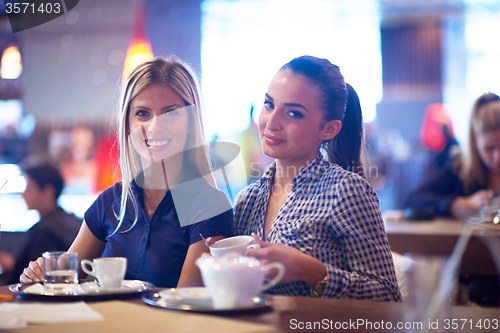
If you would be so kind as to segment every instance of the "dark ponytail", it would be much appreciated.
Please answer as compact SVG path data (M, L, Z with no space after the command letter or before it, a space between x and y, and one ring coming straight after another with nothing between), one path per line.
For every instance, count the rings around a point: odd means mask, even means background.
M345 83L344 79L338 67L327 60L310 56L301 56L284 65L281 70L288 69L295 73L303 76L310 80L312 84L316 85L322 94L323 100L323 107L325 111L325 122L339 119L342 123L342 129L332 140L322 142L322 148L326 151L329 161L336 163L343 168L350 171L358 172L362 166L360 157L364 134L361 108L358 96L354 89L350 85Z
M357 94L351 85L346 84L348 93L347 99L347 103L342 123L342 127L340 131L332 140L324 143L324 147L328 155L329 160L336 163L345 169L351 171L356 172L360 171L362 166L361 159L361 151L363 140L363 136L364 132L363 127L362 113L359 98Z

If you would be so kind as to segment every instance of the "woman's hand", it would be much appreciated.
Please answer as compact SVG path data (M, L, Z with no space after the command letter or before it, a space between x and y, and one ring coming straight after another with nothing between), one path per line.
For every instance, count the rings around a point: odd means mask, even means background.
M262 240L256 235L254 233L254 242L260 246L260 249L248 249L245 255L257 258L265 264L272 262L279 262L283 264L285 268L285 273L280 283L287 283L297 281L304 281L311 284L314 284L322 280L327 274L325 265L318 260L292 247L279 243L269 243Z
M202 239L199 241L190 245L188 249L181 273L178 283L177 287L187 287L202 286L203 284L201 274L199 269L196 265L196 261L199 257L204 256L210 256L209 251L206 245L210 239L211 244L217 241L224 238L223 236L208 237L204 243Z
M490 201L493 196L493 191L489 190L480 190L469 196L459 197L451 203L450 210L453 216L460 219L466 219L472 216L477 216L480 212L482 207Z
M21 276L20 277L20 282L23 283L40 282L44 280L43 265L43 257L39 257L36 261L30 261L29 266L25 268Z
M210 248L210 246L214 244L217 240L218 240L220 239L215 239L212 237L207 237L205 240L205 242L206 246Z

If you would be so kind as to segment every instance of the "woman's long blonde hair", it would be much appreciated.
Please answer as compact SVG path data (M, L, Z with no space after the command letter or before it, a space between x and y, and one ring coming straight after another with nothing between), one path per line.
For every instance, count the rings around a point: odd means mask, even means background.
M117 217L119 222L113 234L121 227L124 218L128 200L132 203L135 215L134 221L131 227L124 232L128 231L136 224L138 216L138 207L130 184L136 175L142 171L140 158L129 141L130 133L128 120L130 109L130 103L143 89L152 84L164 84L176 92L184 101L186 106L193 106L188 108L188 131L189 135L186 145L184 161L192 164L196 172L207 180L209 184L215 187L215 181L211 172L208 149L191 149L197 147L206 147L204 132L201 116L200 103L200 95L197 75L189 66L175 57L164 58L156 57L140 65L130 74L122 91L118 113L118 129L120 152L120 164L122 176L122 189L120 211Z
M462 181L465 192L471 191L475 184L487 188L490 172L480 157L477 147L477 136L487 133L500 130L500 97L493 93L486 93L477 98L473 106L472 112L470 117L468 141L466 150L462 156L460 162L461 166L459 176Z

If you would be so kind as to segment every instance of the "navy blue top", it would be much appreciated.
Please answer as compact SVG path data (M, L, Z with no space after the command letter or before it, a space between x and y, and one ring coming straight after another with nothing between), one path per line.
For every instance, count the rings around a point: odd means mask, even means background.
M122 185L118 183L104 191L86 212L84 217L89 228L95 237L107 243L101 257L126 257L128 261L125 279L136 279L153 283L155 286L169 288L176 287L189 246L194 243L201 240L200 233L205 237L218 236L230 236L234 235L233 214L231 209L206 220L181 227L170 191L166 193L155 212L150 222L147 218L144 209L143 189L132 180L131 186L138 204L138 219L136 225L129 231L123 232L131 227L135 216L132 203L128 201L125 217L120 230L110 237L118 224L117 216L119 212ZM205 182L206 188L200 190L205 195L193 199L193 210L202 199L203 205L227 199L224 193L210 186Z
M487 189L478 183L474 183L467 189L464 188L464 184L459 176L460 170L460 166L457 167L451 163L447 168L442 171L429 181L419 186L415 191L410 194L406 200L405 208L423 209L423 208L432 210L436 215L447 216L453 216L450 209L452 204L459 196L469 196L480 190Z

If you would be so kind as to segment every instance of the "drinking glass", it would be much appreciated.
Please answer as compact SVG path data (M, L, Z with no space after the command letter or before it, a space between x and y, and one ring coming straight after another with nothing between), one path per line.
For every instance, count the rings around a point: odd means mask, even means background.
M78 253L62 252L43 252L44 270L44 281L45 293L50 295L61 294L75 294L77 290L78 280Z
M480 213L480 217L483 223L491 223L498 224L500 221L499 211L500 209L500 196L494 196L488 200L481 209Z

